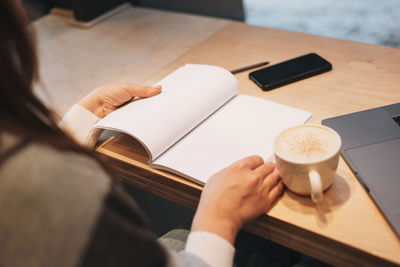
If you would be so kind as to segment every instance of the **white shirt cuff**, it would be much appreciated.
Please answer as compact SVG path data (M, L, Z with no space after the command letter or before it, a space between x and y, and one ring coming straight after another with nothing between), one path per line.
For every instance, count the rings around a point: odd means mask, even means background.
M196 231L189 234L186 245L185 250L186 251L195 255L201 259L211 267L233 267L233 260L235 249L228 241L218 235L207 232Z
M92 127L101 119L83 107L75 103L59 123L58 126L69 134L79 143L85 146L89 147L93 147L97 140L102 130L94 128Z

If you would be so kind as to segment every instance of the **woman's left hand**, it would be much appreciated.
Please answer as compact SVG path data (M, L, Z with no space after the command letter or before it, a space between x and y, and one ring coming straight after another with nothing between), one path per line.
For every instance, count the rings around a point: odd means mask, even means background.
M128 83L122 84L115 84L105 85L95 90L83 98L79 103L80 105L102 119L104 117L122 105L136 97L150 97L159 94L161 91L161 86L151 87Z

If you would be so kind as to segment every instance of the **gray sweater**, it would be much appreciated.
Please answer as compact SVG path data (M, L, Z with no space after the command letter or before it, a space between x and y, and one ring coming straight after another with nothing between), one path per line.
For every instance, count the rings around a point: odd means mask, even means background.
M97 161L84 154L57 149L41 143L28 142L13 153L8 153L21 143L22 139L11 134L1 133L0 154L10 154L0 165L0 266L27 266L31 267L48 266L68 267L77 266L205 266L201 260L190 253L182 252L176 254L167 252L156 240L136 204L116 183L112 181Z

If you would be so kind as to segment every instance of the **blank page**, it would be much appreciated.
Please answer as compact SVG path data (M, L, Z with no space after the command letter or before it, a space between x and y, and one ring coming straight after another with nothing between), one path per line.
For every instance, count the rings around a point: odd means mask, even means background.
M240 159L252 155L260 155L265 160L269 160L273 153L273 143L275 136L283 130L289 127L302 124L308 121L312 115L311 113L283 105L263 99L244 95L240 95L235 97L154 161L153 160L152 165L163 166L176 171L186 177L201 183L206 183L209 177L214 173Z

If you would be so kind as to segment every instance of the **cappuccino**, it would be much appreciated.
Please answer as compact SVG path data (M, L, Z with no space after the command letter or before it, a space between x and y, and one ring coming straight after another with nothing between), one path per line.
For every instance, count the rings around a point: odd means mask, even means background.
M278 136L275 142L275 149L277 154L287 160L300 163L307 163L319 161L327 158L337 153L341 143L340 138L335 132L326 127L315 125L304 125L291 128L285 131Z

